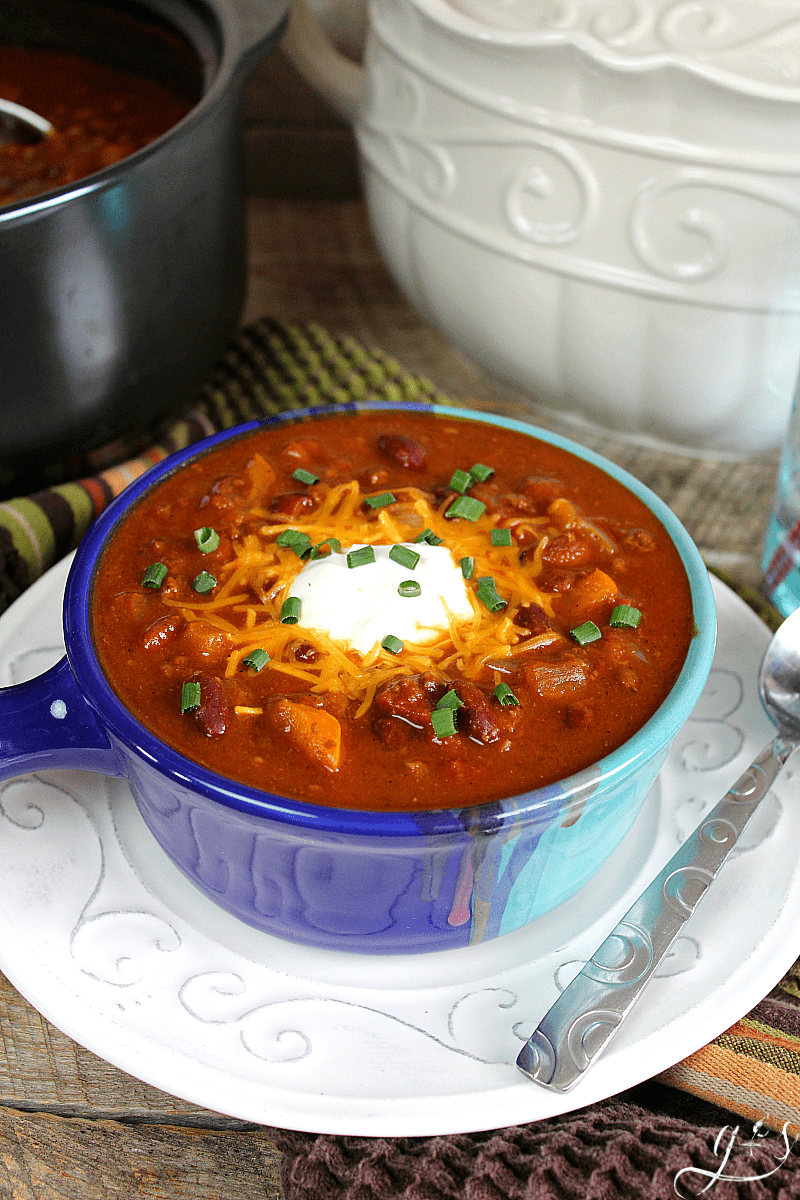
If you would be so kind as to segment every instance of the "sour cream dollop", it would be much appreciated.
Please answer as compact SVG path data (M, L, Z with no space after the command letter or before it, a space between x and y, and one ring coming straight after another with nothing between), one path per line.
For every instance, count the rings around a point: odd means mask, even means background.
M391 634L405 641L425 643L432 642L448 628L447 609L457 621L468 621L473 613L463 575L447 547L416 543L407 547L420 555L414 570L390 558L391 545L374 545L375 562L355 567L348 567L347 550L308 562L296 577L288 594L301 600L298 626L320 630L337 642L364 655ZM419 596L403 596L398 591L400 584L410 579L421 585ZM362 549L362 545L354 545L350 550Z

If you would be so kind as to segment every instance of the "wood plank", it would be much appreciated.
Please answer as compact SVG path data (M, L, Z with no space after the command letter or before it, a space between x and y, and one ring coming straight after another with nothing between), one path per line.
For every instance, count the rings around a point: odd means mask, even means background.
M96 1116L125 1119L157 1119L214 1128L251 1128L246 1124L185 1102L128 1075L74 1042L44 1018L0 974L0 1104L70 1116Z
M134 1125L106 1120L68 1119L47 1114L26 1113L0 1107L0 1196L7 1200L128 1200L133 1197L149 1200L281 1200L280 1155L265 1131L213 1131L166 1125Z

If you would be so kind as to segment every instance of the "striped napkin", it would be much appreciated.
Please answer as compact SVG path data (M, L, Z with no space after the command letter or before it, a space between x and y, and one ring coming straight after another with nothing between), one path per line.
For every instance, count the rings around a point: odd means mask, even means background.
M241 422L287 409L368 399L451 402L426 379L407 373L398 362L377 350L367 350L349 336L334 336L316 324L287 325L268 318L246 327L225 352L193 409L172 425L157 443L136 456L81 479L0 503L0 611L54 563L76 546L94 519L127 484L170 453L214 432ZM661 1075L658 1081L778 1132L787 1127L800 1138L800 961L758 1006L714 1041ZM738 590L774 628L781 618L760 596Z

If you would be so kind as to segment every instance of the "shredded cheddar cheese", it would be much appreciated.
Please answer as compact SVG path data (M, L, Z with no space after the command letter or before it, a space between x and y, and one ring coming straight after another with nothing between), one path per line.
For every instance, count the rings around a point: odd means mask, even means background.
M303 511L290 521L283 515L253 507L242 523L248 531L233 540L233 556L217 571L218 585L208 596L164 596L165 603L178 609L187 621L204 620L225 634L232 646L225 673L233 677L249 653L259 647L269 654L267 668L300 679L315 693L340 692L358 703L357 716L367 712L379 687L399 676L430 672L445 680L452 671L470 679L511 655L522 637L544 644L514 622L520 606L534 603L552 618L552 596L538 587L545 546L575 513L567 501L556 501L549 514L539 518L525 514L504 520L512 535L512 546L494 546L490 534L498 525L498 515L485 512L473 521L446 517L452 496L435 506L428 495L413 487L393 489L394 501L373 510L365 503L370 497L355 480L336 486L318 485L322 498L312 511ZM322 630L280 622L281 605L306 561L291 548L276 543L282 531L299 530L321 554L330 552L327 539L336 539L343 554L353 545L413 544L417 535L427 528L450 550L455 566L464 558L474 558L473 576L467 585L473 615L458 623L448 609L448 627L434 640L423 644L405 641L401 654L391 654L378 644L364 656L337 643ZM492 613L476 595L479 579L490 575L505 606ZM312 648L300 661L294 653L299 643ZM521 556L519 538L524 538L526 554ZM240 708L241 716L255 713L254 709Z

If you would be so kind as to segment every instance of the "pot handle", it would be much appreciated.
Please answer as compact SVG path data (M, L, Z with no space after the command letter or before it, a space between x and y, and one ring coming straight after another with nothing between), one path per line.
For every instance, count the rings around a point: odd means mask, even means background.
M282 49L298 71L332 108L340 118L352 124L356 122L361 108L365 85L364 69L339 51L333 44L304 0L290 0L289 20L282 42Z
M286 23L286 0L231 0L236 17L235 28L232 32L238 48L239 65L244 69L245 74L253 68L282 33Z
M0 781L35 770L60 768L89 770L113 776L123 775L119 761L104 730L81 694L66 656L50 670L28 682L0 689Z

